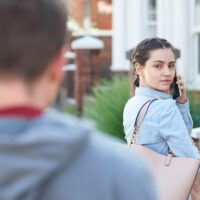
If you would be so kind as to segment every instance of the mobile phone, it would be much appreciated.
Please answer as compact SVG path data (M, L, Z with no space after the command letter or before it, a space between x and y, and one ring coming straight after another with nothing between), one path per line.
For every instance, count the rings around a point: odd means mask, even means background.
M172 85L172 93L173 99L178 99L181 95L181 89L180 91L179 87L177 83L177 79L176 75L175 75Z

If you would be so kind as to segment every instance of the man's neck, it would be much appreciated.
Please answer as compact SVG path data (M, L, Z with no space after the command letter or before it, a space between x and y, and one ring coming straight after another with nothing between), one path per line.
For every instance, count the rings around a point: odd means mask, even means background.
M35 90L34 87L30 87L26 86L23 82L17 81L3 81L1 82L0 83L0 108L3 108L17 106L29 106L38 108L42 109L44 108L46 103L44 97L43 99L41 93Z

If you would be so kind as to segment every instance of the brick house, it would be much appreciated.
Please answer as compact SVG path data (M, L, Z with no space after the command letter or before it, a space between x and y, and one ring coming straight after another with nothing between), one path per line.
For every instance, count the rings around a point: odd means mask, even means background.
M91 19L92 25L93 26L99 29L104 30L111 30L112 28L112 22L111 24L112 16L112 1L110 0L75 0L77 1L71 0L66 0L68 7L70 17L72 17L82 28L83 26L84 10L85 8L84 7L86 4L89 8L89 14Z
M70 44L77 39L82 38L89 34L91 36L103 41L104 47L101 52L95 51L91 54L90 52L83 52L83 55L79 52L78 56L74 54L77 53L72 49L70 49L71 52L66 53L69 63L64 67L65 73L65 78L63 84L63 88L67 88L65 92L63 89L61 89L66 96L68 101L74 101L78 106L81 98L76 98L77 94L77 82L80 82L83 91L79 92L79 96L90 91L91 84L91 79L96 79L92 81L93 85L101 79L109 77L110 73L112 53L112 35L111 31L112 25L112 4L111 0L66 0L68 7L69 19L68 26L68 30L70 30L68 39ZM81 81L77 80L77 73L82 73L78 76L81 78ZM92 59L91 55L95 56ZM96 74L93 74L94 70ZM81 65L80 67L77 65ZM94 68L98 68L98 70Z

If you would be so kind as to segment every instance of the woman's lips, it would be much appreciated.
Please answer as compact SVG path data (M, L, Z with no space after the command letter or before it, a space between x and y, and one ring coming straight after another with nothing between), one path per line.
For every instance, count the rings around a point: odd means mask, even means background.
M166 84L171 84L171 80L162 80L159 82Z

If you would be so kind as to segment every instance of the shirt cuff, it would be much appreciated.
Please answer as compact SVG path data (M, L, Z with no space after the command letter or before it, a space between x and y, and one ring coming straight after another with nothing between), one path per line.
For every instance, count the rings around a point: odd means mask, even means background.
M185 103L181 104L182 103L176 103L177 106L181 112L184 112L189 113L190 112L189 107L189 103L188 98Z

